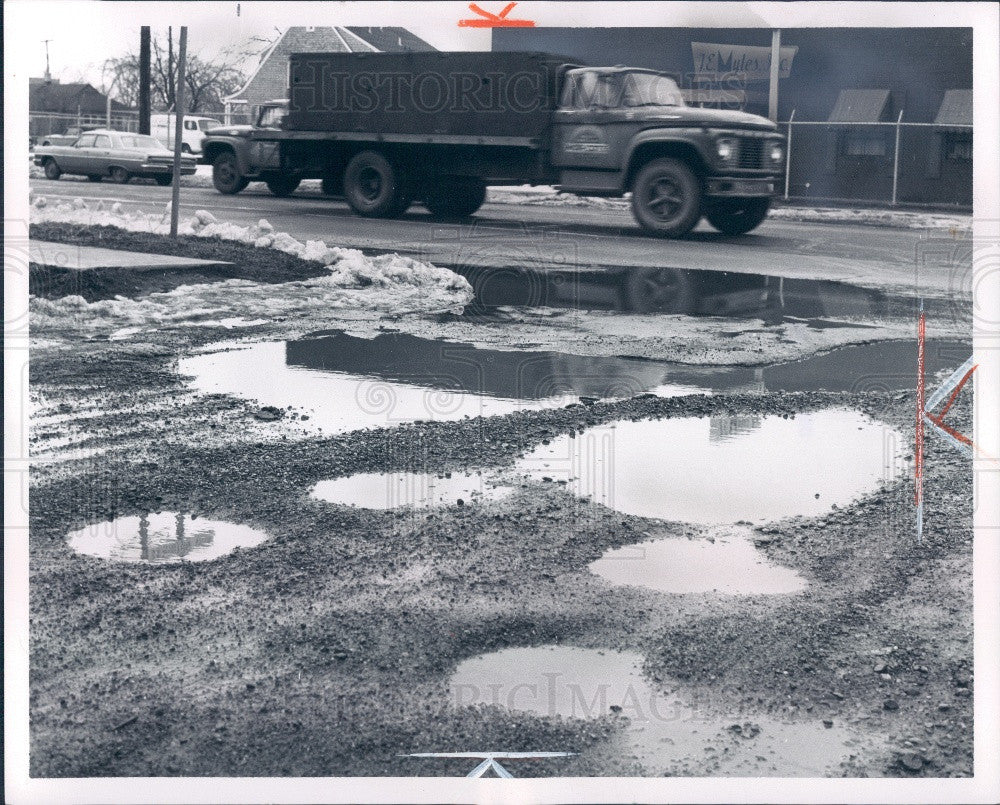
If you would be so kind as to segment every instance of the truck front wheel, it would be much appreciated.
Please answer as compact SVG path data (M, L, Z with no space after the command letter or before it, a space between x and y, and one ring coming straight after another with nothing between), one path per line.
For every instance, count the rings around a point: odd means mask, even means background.
M247 187L249 181L241 175L239 169L235 154L229 151L224 151L213 161L213 184L220 193L230 195L238 193Z
M403 190L396 171L390 162L380 154L372 151L365 151L354 156L347 165L344 176L344 195L349 205L356 214L367 217L395 217L403 213Z
M771 201L769 197L757 198L724 199L711 202L706 207L705 216L711 225L723 233L730 235L742 235L756 228L767 216Z
M652 233L664 237L679 237L688 233L698 222L701 212L701 191L698 179L689 167L682 162L671 158L660 158L650 162L640 169L633 186L631 202L634 216L643 228Z
M443 181L430 186L425 191L424 204L433 215L446 218L460 218L472 215L481 207L485 200L486 194L486 185L479 181Z
M278 197L285 197L290 195L299 187L301 179L296 178L281 177L268 180L266 183L269 190L272 194Z

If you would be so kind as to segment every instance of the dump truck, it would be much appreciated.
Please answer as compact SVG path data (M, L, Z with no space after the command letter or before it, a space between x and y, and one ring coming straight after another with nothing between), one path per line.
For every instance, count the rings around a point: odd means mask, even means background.
M749 232L764 220L785 165L784 138L769 119L739 111L689 107L673 77L653 70L623 66L591 67L557 55L529 52L424 52L420 53L299 53L290 55L287 107L271 125L212 129L205 140L203 161L213 165L214 184L221 193L237 193L251 181L265 181L278 196L293 192L302 179L322 179L324 192L342 194L356 215L371 217L397 217L418 201L437 217L460 218L474 214L484 202L488 185L547 185L582 196L621 197L630 194L633 216L648 233L674 238L688 233L703 217L727 235Z

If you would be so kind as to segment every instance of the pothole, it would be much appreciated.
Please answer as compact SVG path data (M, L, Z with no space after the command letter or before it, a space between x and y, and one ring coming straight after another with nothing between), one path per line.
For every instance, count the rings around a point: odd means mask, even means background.
M616 586L636 586L677 594L715 592L727 595L771 595L796 593L806 588L806 582L796 571L769 562L753 544L750 530L744 527L733 526L715 530L711 536L689 539L676 537L651 540L610 550L589 565L590 571Z
M364 473L320 482L313 487L311 494L314 498L336 504L383 510L405 508L414 509L466 504L502 498L514 491L513 487L493 484L479 473L453 473L445 474L396 472L398 473Z
M701 712L690 704L683 688L669 679L657 682L642 675L640 654L556 646L533 648L511 648L463 661L449 680L451 702L454 706L493 705L548 717L587 719L608 715L622 719L622 728L609 745L594 754L611 752L620 760L637 760L649 774L699 774L721 776L823 776L850 756L853 740L844 726L820 720L787 723L755 714L725 718Z
M269 537L265 533L244 525L205 519L178 512L161 512L137 516L121 517L111 521L100 522L72 532L67 537L69 546L78 553L113 561L163 564L184 561L207 561L230 553L237 548L248 548L258 545Z
M901 457L902 435L856 411L830 409L786 418L776 415L715 415L707 417L615 422L551 440L517 461L516 470L537 479L566 480L570 492L630 515L696 523L729 523L820 515L898 476L906 465Z

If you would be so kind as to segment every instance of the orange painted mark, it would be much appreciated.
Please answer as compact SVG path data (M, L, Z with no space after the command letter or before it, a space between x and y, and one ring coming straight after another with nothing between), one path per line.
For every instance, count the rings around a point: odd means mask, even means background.
M976 447L972 440L962 434L944 423L944 418L948 411L954 403L958 395L964 386L972 376L978 365L974 364L966 373L958 383L940 413L936 415L930 412L926 414L927 418L943 430L959 441L972 447Z
M535 23L531 20L515 19L508 19L507 16L517 3L511 2L502 10L497 15L484 10L475 3L469 3L469 10L480 16L478 18L459 20L458 27L483 28L510 27L534 27Z

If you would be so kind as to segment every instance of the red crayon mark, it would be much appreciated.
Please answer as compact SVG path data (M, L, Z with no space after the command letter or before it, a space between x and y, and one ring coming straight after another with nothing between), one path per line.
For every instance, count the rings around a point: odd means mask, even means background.
M915 471L915 504L919 506L922 500L923 444L924 434L925 380L924 358L925 338L925 316L921 308L918 324L918 350L916 420Z
M498 15L486 11L474 3L469 3L469 9L474 13L481 16L478 18L459 20L458 27L484 28L507 27L534 27L535 23L531 20L513 19L508 19L507 16L517 3L511 1Z

